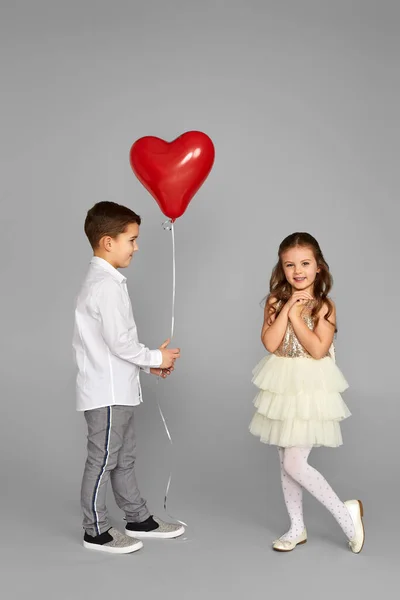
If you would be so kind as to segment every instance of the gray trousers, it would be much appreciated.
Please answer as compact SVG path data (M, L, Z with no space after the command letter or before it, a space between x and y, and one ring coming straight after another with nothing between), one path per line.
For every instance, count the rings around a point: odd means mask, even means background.
M106 494L108 482L110 478L113 491L117 505L123 510L128 522L142 522L150 516L145 500L141 496L137 484L134 467L136 456L136 446L134 430L134 407L118 405L90 410L84 413L88 428L87 458L81 488L81 504L83 512L83 527L88 534L92 536L99 535L110 528L106 505Z

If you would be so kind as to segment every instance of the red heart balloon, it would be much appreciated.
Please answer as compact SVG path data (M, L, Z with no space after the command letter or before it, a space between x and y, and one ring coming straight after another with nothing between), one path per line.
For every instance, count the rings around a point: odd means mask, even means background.
M155 199L163 213L173 221L182 216L193 197L204 182L213 166L215 151L213 143L207 135L198 131L191 131L183 134L170 143L159 138L151 136L142 137L134 143L130 151L130 163L133 171L139 180Z

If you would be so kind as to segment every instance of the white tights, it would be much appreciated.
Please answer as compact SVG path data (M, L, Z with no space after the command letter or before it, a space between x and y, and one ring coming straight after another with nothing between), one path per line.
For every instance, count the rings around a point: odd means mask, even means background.
M348 539L352 539L355 535L355 531L353 521L347 508L338 497L321 474L307 463L311 448L302 448L292 447L284 448L278 447L281 466L281 477L283 493L291 524L289 531L280 538L290 541L301 535L305 527L303 517L302 487L310 493L328 509L341 527Z

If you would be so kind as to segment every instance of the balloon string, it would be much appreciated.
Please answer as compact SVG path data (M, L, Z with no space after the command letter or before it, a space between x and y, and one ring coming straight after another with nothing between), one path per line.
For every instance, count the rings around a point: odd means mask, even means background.
M173 270L172 277L172 312L171 329L170 340L172 341L173 336L174 332L175 314L175 307L176 285L176 259L175 242L175 238L174 223L170 220L166 220L162 225L165 231L171 231L172 237L172 266Z
M175 314L175 303L176 285L176 281L175 246L175 238L174 225L172 221L171 223L172 244L173 266L173 282L172 289L173 287L172 294L172 310L171 333L171 342L173 337L174 332Z
M170 220L164 222L162 225L165 231L171 231L172 239L172 265L173 269L172 286L172 308L171 331L170 339L172 340L174 332L175 314L176 281L176 263L175 240L174 223ZM170 515L167 508L169 490L172 478L172 470L171 468L164 496L164 510L169 518L185 526L188 525L184 522L179 520ZM172 448L172 438L165 418L161 408L157 393L157 403L160 415L169 441ZM161 376L157 376L157 384L158 384Z

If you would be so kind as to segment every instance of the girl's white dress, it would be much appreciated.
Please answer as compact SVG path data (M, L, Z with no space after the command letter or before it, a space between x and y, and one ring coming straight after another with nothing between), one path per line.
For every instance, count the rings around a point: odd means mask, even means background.
M336 364L333 344L327 355L321 359L315 360L300 343L289 320L285 335L280 346L275 353L264 357L253 370L253 383L260 389L253 403L257 409L250 425L250 433L259 437L262 442L283 447L302 447L321 446L336 447L342 444L340 421L352 415L340 395L349 386ZM303 311L302 318L310 329L315 327L309 311Z

